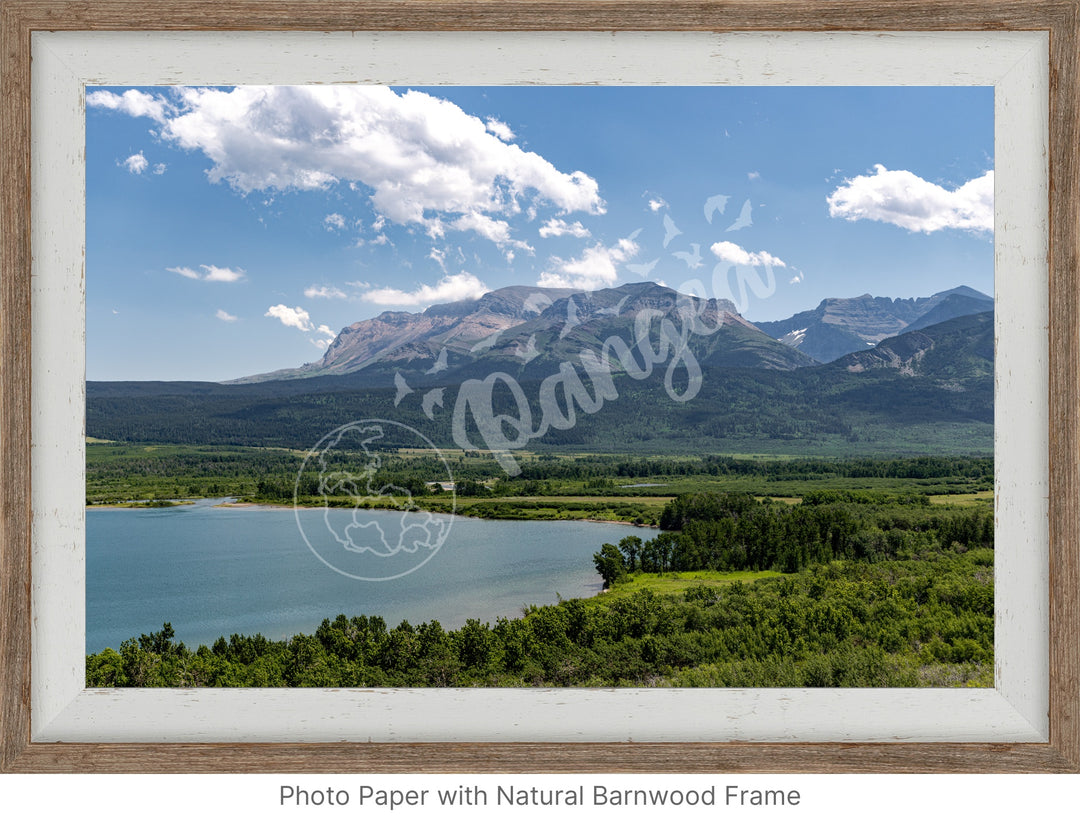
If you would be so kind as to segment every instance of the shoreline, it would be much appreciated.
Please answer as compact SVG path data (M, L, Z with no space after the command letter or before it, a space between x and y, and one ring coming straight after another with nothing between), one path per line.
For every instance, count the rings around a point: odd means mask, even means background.
M658 526L641 525L628 521L624 521L601 518L577 517L563 517L559 518L541 517L526 517L512 518L496 517L492 518L466 514L458 511L446 510L417 509L417 511L483 520L492 520L522 522L544 522L555 521L586 522L626 526L634 528L659 530ZM241 502L234 501L226 503L217 504L214 508L257 508L280 509L321 509L327 507L317 506L299 506L286 504ZM334 509L347 509L354 508L346 505L328 507ZM382 508L374 511L407 511Z
M433 514L443 514L472 519L528 523L553 521L584 522L624 526L634 529L660 531L658 526L604 518L582 517L517 517L513 518L487 517L466 514L456 511L448 511L425 509L418 509ZM236 499L228 499L214 504L209 508L284 510L288 509L313 510L327 508L322 506L312 505L297 505L281 503L240 501ZM84 507L88 510L153 508L167 509L179 506L198 505L199 499L173 502L156 506L146 506L136 502L88 504ZM333 509L351 509L348 505L330 506ZM379 509L378 511L406 511L404 510ZM199 500L213 500L217 498L205 498Z

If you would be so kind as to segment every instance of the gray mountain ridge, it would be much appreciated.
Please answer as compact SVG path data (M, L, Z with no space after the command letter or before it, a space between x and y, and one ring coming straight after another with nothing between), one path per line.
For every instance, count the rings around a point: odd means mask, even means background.
M584 349L598 348L612 334L632 343L634 321L643 310L655 318L669 318L678 328L687 309L693 307L703 324L720 329L711 337L695 337L696 354L710 363L788 369L813 364L814 360L776 341L739 315L731 301L695 299L653 282L640 282L592 291L515 286L496 289L474 300L435 305L419 312L388 311L343 328L320 360L300 367L240 378L226 384L245 384L370 372L419 371L427 375L449 371L448 377L503 366L519 374L532 361L532 372L549 363L574 359Z
M993 298L967 286L962 285L927 297L904 299L872 296L868 293L854 298L827 298L814 309L802 312L783 320L754 323L760 330L823 363L829 363L848 354L872 348L886 338L958 317L993 310Z
M596 350L612 335L632 343L634 319L643 311L679 326L688 307L693 307L703 322L718 331L710 336L691 338L691 350L702 365L718 367L759 367L787 370L833 361L847 355L870 349L885 339L951 319L994 309L992 298L963 285L925 298L897 299L870 296L824 299L816 308L779 321L751 323L741 316L729 300L697 300L654 282L640 282L592 291L512 285L491 291L476 299L433 305L419 312L388 311L347 326L337 335L320 360L300 366L232 380L228 385L368 375L373 385L390 384L394 375L403 371L414 385L453 382L497 370L521 377L540 374L563 361L574 361L583 350Z

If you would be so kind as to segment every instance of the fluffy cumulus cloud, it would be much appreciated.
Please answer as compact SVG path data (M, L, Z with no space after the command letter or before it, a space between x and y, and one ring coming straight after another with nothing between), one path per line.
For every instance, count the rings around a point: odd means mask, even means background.
M140 152L130 156L120 164L133 174L140 175L148 168L148 159Z
M562 172L541 156L508 142L514 133L503 123L471 116L452 103L418 91L397 92L385 86L248 87L230 89L185 88L171 98L130 91L120 95L105 91L90 93L88 104L148 117L160 123L159 137L184 149L201 152L210 159L209 180L226 183L241 193L269 190L318 190L343 182L364 184L376 212L399 224L419 225L430 231L439 222L481 215L512 215L541 203L565 212L604 213L605 207L595 180L583 172Z
M496 244L500 249L515 248L530 253L534 252L533 248L525 242L512 238L509 224L505 220L495 219L478 212L473 212L457 218L449 225L452 229L460 231L472 231Z
M224 322L233 322L237 321L238 317L227 312L224 310L220 309L215 313L216 318Z
M200 266L204 271L203 280L214 282L235 282L241 280L244 276L244 271L213 266L202 265Z
M510 142L517 136L507 124L494 118L488 118L485 125L487 130L504 142Z
M748 251L733 243L724 241L713 244L710 248L711 252L721 261L736 265L752 266L788 267L783 261L767 252L763 251L755 253Z
M291 327L306 333L315 333L317 338L310 338L309 342L321 350L328 348L335 338L336 334L329 326L322 324L316 325L311 320L309 312L298 306L293 308L283 304L271 306L263 316L278 319L285 327Z
M244 278L245 270L219 267L212 265L200 265L198 270L188 267L174 267L166 268L167 271L183 276L190 279L214 282L237 282Z
M949 228L978 233L992 232L994 213L994 174L992 170L952 190L925 180L907 170L889 170L878 164L871 175L862 175L846 181L827 198L830 215L852 221L865 219L889 223L913 232L929 233Z
M314 326L311 322L309 313L305 310L298 306L294 308L279 303L269 308L264 316L278 319L284 325L306 332L314 330Z
M319 325L315 330L321 335L318 338L310 339L311 343L321 350L324 350L330 346L336 337L335 333L328 325Z
M539 230L539 235L543 238L566 236L572 236L578 238L588 238L591 234L589 230L579 221L575 221L571 224L562 219L556 218L552 218L545 223Z
M115 110L134 117L148 117L160 123L164 122L168 116L174 112L174 107L163 97L159 95L151 95L138 90L130 89L119 95L106 90L93 91L86 96L86 106Z
M378 288L369 290L361 295L362 299L377 305L400 306L428 306L434 304L478 298L489 290L485 284L474 275L466 272L452 275L447 275L434 285L422 285L414 291L409 292L394 288Z
M328 231L335 230L344 230L346 223L344 216L338 213L332 213L324 217L324 225Z
M579 258L566 260L555 256L549 262L550 269L542 273L537 283L539 287L572 288L583 290L595 290L612 286L618 282L617 266L630 260L639 252L639 245L631 238L624 238L611 248L598 244L586 249Z

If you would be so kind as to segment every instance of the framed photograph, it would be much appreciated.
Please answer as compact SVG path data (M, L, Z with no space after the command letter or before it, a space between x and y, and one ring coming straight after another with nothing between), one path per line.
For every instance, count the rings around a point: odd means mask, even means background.
M0 700L4 771L633 772L1075 772L1080 769L1080 515L1077 510L1080 213L1079 2L874 3L424 2L81 4L4 0L0 20L0 337ZM270 612L225 589L217 621L203 600L222 570L137 606L127 599L151 578L120 539L147 546L170 518L198 508L239 525L254 513L299 531L318 591L375 585L415 620L435 604L407 593L450 593L453 573L438 555L457 516L557 518L510 531L551 549L566 547L562 517L589 518L592 590L675 571L754 570L737 589L757 596L756 576L821 567L808 595L825 595L846 562L963 560L973 589L930 583L906 604L985 605L983 625L958 613L950 636L918 641L938 655L903 662L905 632L883 637L855 680L820 662L773 666L764 680L715 667L562 681L529 666L511 680L473 652L465 680L415 685L383 665L340 687L312 667L262 681L152 680L114 687L115 665L142 652L222 665L249 641L228 633L315 631L309 618L269 628ZM559 446L644 456L686 454L686 443L658 444L669 409L605 387L617 362L622 382L652 379L674 407L694 399L710 369L734 367L747 385L807 366L844 388L833 400L906 392L874 401L910 419L767 410L757 432L708 420L720 397L700 398L685 487L647 498L660 471L613 474L603 463L562 489L549 482L574 464ZM967 459L952 488L848 491L838 487L710 490L708 457L734 456L759 475L752 446L761 434L788 441L784 457L862 458L875 439L902 457L944 454ZM889 276L890 305L866 328L867 301L846 321L763 300L873 255ZM237 493L177 453L172 483L149 482L123 445L233 445L238 468L263 470L247 495L264 512L218 507ZM761 559L715 533L739 533L743 513L794 539L799 515L834 521L805 543ZM936 158L966 157L947 175L892 168L872 159L884 132ZM517 605L541 627L546 608L510 588L480 593L510 641L530 625L504 619ZM710 504L728 511L708 529L713 556L658 539ZM699 630L728 586L697 576L680 617ZM180 650L138 612L184 612L184 632L209 619ZM924 289L913 244L929 238L952 283ZM683 156L656 188L633 174L637 154ZM254 557L234 556L256 591L272 581L269 539ZM391 634L364 618L340 619L311 640ZM726 345L688 346L673 319L714 335L722 322L738 334ZM917 418L943 404L934 388L971 414L945 428ZM914 504L933 528L933 549L912 540L901 510ZM932 361L938 373L857 390L851 383L882 368L909 379ZM714 186L687 158L709 164L721 143L733 168ZM787 171L771 183L747 147L768 146ZM154 267L141 301L126 282L100 277ZM436 640L442 627L401 623L400 640ZM348 376L352 421L326 402ZM310 261L324 269L273 284L269 274ZM494 626L469 621L473 650L491 646ZM268 383L305 389L283 404L257 390ZM837 641L863 636L839 613L828 622ZM944 522L931 515L932 500L971 508ZM813 170L816 201L800 201L795 183ZM747 230L772 221L780 248ZM634 653L679 646L656 633ZM529 578L527 550L503 581ZM367 515L390 506L394 533ZM780 603L789 596L780 577L764 588ZM824 227L894 234L824 235ZM549 470L529 484L526 459ZM126 627L102 621L130 610Z

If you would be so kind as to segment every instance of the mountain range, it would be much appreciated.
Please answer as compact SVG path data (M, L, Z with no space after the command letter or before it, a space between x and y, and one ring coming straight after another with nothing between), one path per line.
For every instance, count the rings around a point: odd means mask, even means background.
M567 377L572 373L593 391L609 377L611 388L599 409L536 436L536 444L580 449L636 451L761 451L791 453L904 453L989 451L993 443L993 300L964 286L919 299L890 299L868 296L825 300L816 308L777 322L750 323L726 300L699 300L650 281L589 292L529 287L503 287L477 299L433 306L419 313L389 312L344 327L318 362L223 383L87 382L87 434L99 438L155 442L309 446L335 427L360 418L392 419L418 429L437 445L454 446L452 415L460 389L498 375L506 386L491 396L492 405L513 407L512 383L538 420L543 387L562 389L561 407L573 409ZM701 387L678 398L697 376Z
M363 371L378 375L430 362L431 375L448 371L454 376L499 365L517 375L540 372L552 364L574 358L584 348L595 348L611 335L627 336L642 313L680 325L683 316L691 311L718 334L701 341L698 356L717 364L791 369L813 364L816 360L782 344L741 317L730 300L698 300L649 281L587 292L573 290L515 286L494 290L476 299L432 306L419 313L385 312L376 317L349 325L334 339L321 360L291 369L237 379L236 384L348 374Z
M830 362L847 354L875 346L887 337L926 327L932 324L961 316L993 310L993 298L966 286L960 286L924 298L894 299L866 294L852 298L827 298L812 310L804 311L784 320L754 323L760 330L820 362Z

